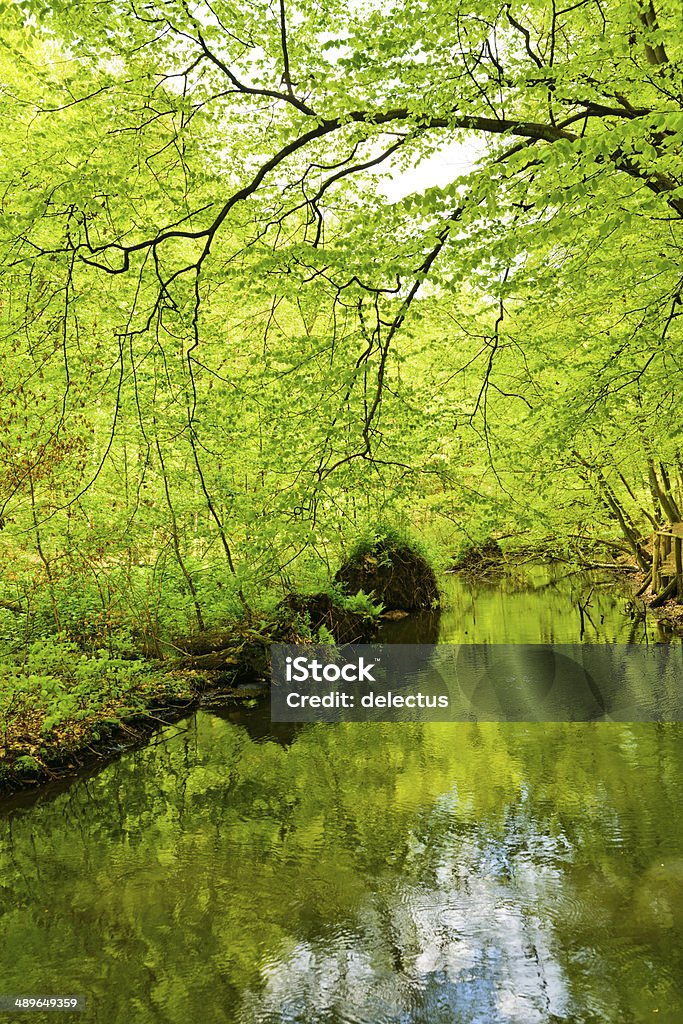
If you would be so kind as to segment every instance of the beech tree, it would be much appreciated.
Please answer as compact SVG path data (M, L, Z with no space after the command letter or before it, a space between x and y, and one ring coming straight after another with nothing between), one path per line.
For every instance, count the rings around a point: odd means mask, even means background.
M1 518L33 536L48 578L61 556L42 541L41 523L60 524L88 565L100 564L113 527L123 547L139 529L129 563L166 544L201 624L203 600L196 570L216 542L242 594L245 580L279 573L311 545L326 559L335 521L366 512L378 517L404 514L426 482L445 496L435 503L452 522L476 495L482 526L490 528L511 492L518 508L505 516L556 524L559 505L577 528L633 503L632 517L679 461L675 414L680 355L683 96L679 12L671 5L632 2L526 3L313 3L59 2L24 1L4 4L3 202L0 214L4 335L12 353L5 378L35 419L30 437L14 405L6 407ZM472 171L397 198L382 182L459 142L472 147ZM112 512L98 529L104 498ZM664 506L646 511L661 525ZM43 372L50 388L34 387Z
M46 213L62 221L60 251L107 275L137 274L155 289L137 297L138 329L181 310L199 342L203 273L239 276L247 288L280 275L289 289L321 279L333 304L356 307L365 329L357 360L374 367L359 455L370 455L372 428L380 407L385 363L393 338L427 278L435 287L457 288L465 277L502 300L524 284L550 290L569 248L588 224L601 239L627 231L636 219L639 237L660 236L663 223L678 246L678 221L683 211L681 168L681 37L677 11L647 3L428 4L289 4L282 1L249 5L190 3L25 4L20 8L58 40L79 71L52 81L48 100L26 100L47 132L64 112L75 108L74 131L97 122L97 136L76 169L80 196L58 186L46 201ZM398 203L387 201L369 183L369 171L409 166L448 143L474 136L485 139L484 154L472 174ZM668 331L678 307L681 278L666 265L656 284L662 331ZM123 138L135 138L136 164L111 172ZM23 237L33 254L48 251L32 224ZM533 251L545 248L545 266L534 265ZM495 339L499 321L494 315L489 335ZM206 161L216 174L208 185Z

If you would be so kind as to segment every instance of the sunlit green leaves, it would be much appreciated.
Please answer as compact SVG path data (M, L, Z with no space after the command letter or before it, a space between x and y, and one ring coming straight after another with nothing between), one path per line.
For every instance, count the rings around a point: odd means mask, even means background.
M555 8L540 0L519 7L405 0L387 7L299 1L281 6L178 2L43 5L12 5L5 34L0 222L5 346L0 483L7 596L50 594L32 627L57 629L70 579L87 579L95 600L117 620L142 622L147 637L181 628L193 617L190 579L200 602L222 617L249 596L270 601L295 578L321 580L353 535L388 519L425 531L569 531L610 527L571 455L578 450L613 479L642 480L643 443L675 460L671 382L678 373L682 108L675 82L682 46L669 8L650 15L631 3ZM399 175L453 142L480 139L472 171L402 189Z

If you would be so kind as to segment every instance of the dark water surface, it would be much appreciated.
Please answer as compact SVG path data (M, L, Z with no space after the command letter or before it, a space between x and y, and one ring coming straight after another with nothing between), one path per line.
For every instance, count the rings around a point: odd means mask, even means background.
M368 723L270 728L262 712L225 708L202 712L156 735L151 744L57 792L16 799L0 811L0 995L86 995L87 1009L72 1020L139 1024L343 1024L581 1024L683 1022L683 726L656 724L566 724ZM440 625L442 641L560 643L580 640L579 600L584 604L584 641L643 642L646 630L621 600L572 577L519 593L510 583L492 590L453 581ZM426 619L387 626L401 643L419 639L435 625ZM58 1021L64 1014L9 1014L0 1020ZM648 642L664 638L649 624Z

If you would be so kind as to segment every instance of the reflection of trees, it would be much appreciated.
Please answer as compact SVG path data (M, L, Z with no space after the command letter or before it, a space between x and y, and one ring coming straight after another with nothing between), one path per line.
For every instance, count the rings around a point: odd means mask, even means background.
M441 642L461 643L464 637L467 643L513 643L546 644L577 643L581 641L581 622L577 602L586 600L587 580L585 574L557 583L546 578L533 589L527 583L524 590L513 579L504 579L493 584L477 581L465 586L458 577L451 577L446 587L447 603L441 621ZM624 612L625 596L615 595L612 589L592 589L590 599L590 621L585 622L585 638L592 643L643 643L644 630L642 622L628 620ZM660 631L655 627L655 638L660 639Z
M212 715L202 715L73 787L16 813L0 824L0 924L7 938L0 952L4 988L68 989L91 994L98 1022L185 1022L201 1016L210 1022L342 1019L381 1020L539 1021L594 1005L596 1021L619 1019L617 1007L652 1011L641 991L643 958L650 958L650 992L681 1008L675 989L676 941L682 929L679 808L683 794L680 729L660 726L388 724L304 728L289 746L252 740L243 728Z

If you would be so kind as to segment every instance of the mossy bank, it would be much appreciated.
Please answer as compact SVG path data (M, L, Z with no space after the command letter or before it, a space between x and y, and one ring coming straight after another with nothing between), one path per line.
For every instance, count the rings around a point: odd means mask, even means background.
M58 636L35 641L0 664L0 793L31 786L72 773L87 764L144 741L151 731L192 711L211 690L236 703L252 700L259 687L265 691L270 677L270 643L303 643L368 642L375 633L382 607L363 594L345 599L338 590L328 593L290 594L273 612L230 622L221 627L168 641L164 658L121 658L103 650L89 655L74 641Z

